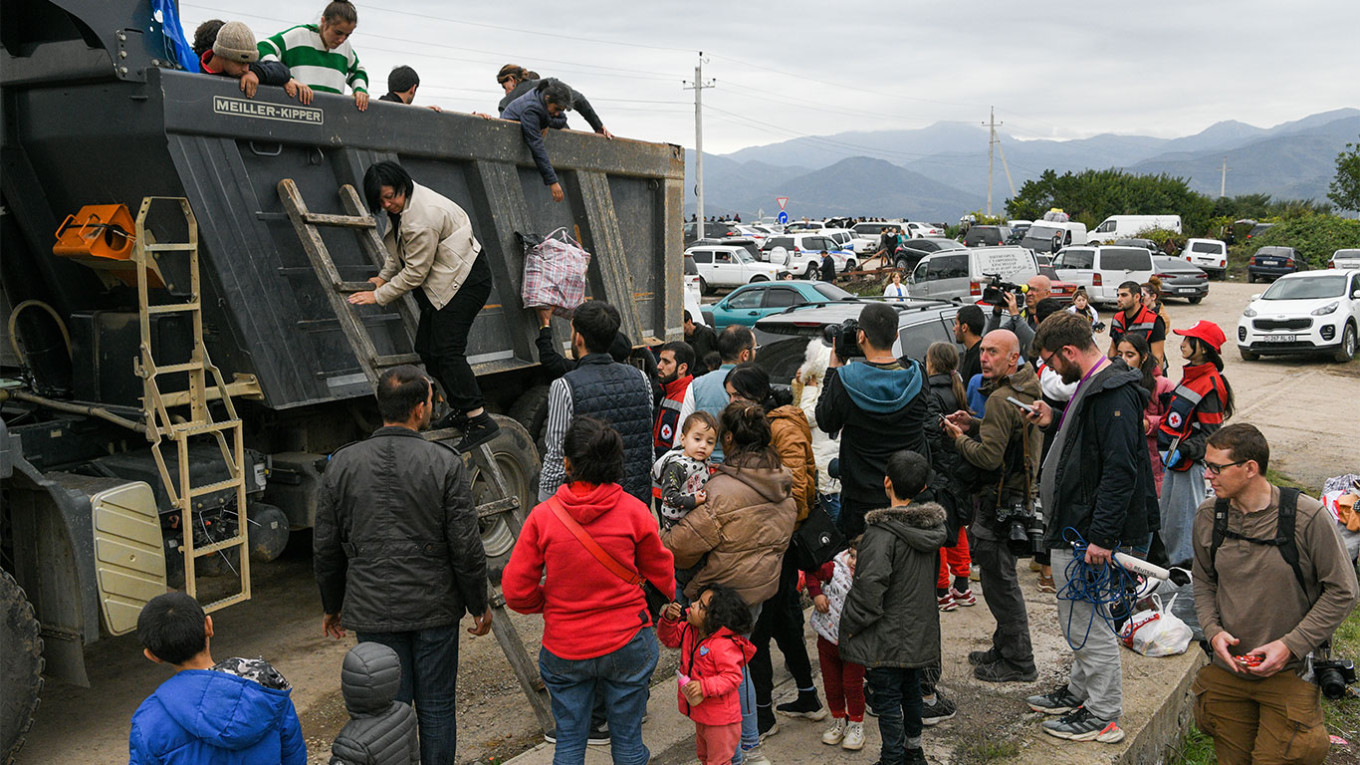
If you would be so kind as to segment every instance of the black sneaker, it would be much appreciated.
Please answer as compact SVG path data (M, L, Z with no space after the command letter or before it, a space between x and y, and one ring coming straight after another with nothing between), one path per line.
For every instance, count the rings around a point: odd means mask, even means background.
M499 429L499 425L490 414L485 412L481 415L468 419L467 424L463 431L463 436L456 448L461 453L466 453L495 437Z
M983 651L974 651L970 652L967 658L969 664L975 666L993 663L1002 659L998 651L994 647Z
M779 732L779 726L773 709L768 706L757 706L758 733L760 741Z
M450 411L441 417L432 424L430 428L432 430L454 429L463 430L468 426L469 419L466 413L462 411Z
M815 691L805 692L800 691L796 700L775 706L778 713L794 717L803 717L813 721L820 721L827 717L828 711L821 703Z
M923 749L919 748L908 748L905 753L905 759L901 761L906 765L928 765L928 761L925 756Z
M977 679L987 682L999 683L1004 682L1031 682L1037 679L1037 669L1031 668L1027 670L1017 667L1004 659L988 664L977 665L974 670L974 674Z
M928 704L923 701L922 714L922 721L925 726L932 726L956 716L957 705L937 691L935 704Z
M1028 706L1034 711L1052 715L1066 714L1082 706L1083 701L1070 692L1069 687L1065 684L1048 693L1029 697L1025 700Z
M1081 707L1056 720L1046 720L1041 725L1044 732L1059 738L1076 741L1098 741L1104 743L1118 743L1124 739L1125 733L1118 725L1116 720L1106 720L1096 717L1085 708Z
M594 746L608 745L610 742L610 737L606 726L592 727L588 734L587 740L587 744ZM554 744L558 743L555 729L544 734L543 738L546 743Z

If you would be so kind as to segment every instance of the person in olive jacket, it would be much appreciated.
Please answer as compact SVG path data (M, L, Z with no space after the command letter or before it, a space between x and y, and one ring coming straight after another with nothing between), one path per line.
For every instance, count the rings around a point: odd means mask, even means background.
M900 451L889 456L885 484L891 507L869 511L865 516L866 529L859 544L854 579L840 618L840 651L844 660L864 665L882 740L881 763L926 763L921 743L922 723L921 669L936 665L941 659L939 617L934 590L938 550L946 539L945 508L933 502L914 504L910 500L926 488L930 472L930 461L916 452Z
M401 683L396 700L415 704L423 764L453 763L456 749L456 685L460 620L467 611L475 616L474 635L486 635L491 627L486 560L467 472L460 455L449 446L424 439L418 431L429 425L433 402L432 381L414 366L404 365L386 370L378 380L376 397L384 425L366 439L336 450L326 467L318 496L314 534L314 567L324 611L323 633L342 640L346 628L356 631L359 642L377 642L394 648L401 662Z

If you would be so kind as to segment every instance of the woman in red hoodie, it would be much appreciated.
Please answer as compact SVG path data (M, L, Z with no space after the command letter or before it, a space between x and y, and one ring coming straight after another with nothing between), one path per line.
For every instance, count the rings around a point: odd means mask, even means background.
M603 688L614 763L641 765L651 757L641 738L641 720L646 709L648 683L658 659L658 644L642 588L635 581L638 574L666 594L675 591L672 554L661 544L656 521L644 504L624 492L617 482L623 475L623 442L619 433L600 420L583 417L574 419L563 439L564 467L567 480L549 500L536 506L527 517L501 581L508 606L521 613L543 613L545 622L539 662L541 675L551 695L557 734L553 765L573 765L584 762L596 684Z
M680 710L695 722L697 755L703 765L725 765L731 761L740 742L742 718L738 690L743 681L743 668L755 654L755 646L742 636L753 630L752 613L736 590L711 584L689 608L686 621L681 623L682 610L678 603L668 604L663 611L658 631L661 642L671 648L681 648L678 674Z

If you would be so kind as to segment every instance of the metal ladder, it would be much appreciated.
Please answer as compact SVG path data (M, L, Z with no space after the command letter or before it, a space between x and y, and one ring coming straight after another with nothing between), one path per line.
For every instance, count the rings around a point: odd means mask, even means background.
M199 558L238 549L240 591L202 606L208 613L251 598L250 565L247 543L247 516L242 422L237 415L228 385L217 367L212 364L204 340L196 217L185 197L145 197L137 214L133 258L136 265L140 332L140 358L133 363L144 385L143 405L147 437L164 486L173 506L179 510L185 571L185 590L197 599L196 563ZM237 524L236 535L196 548L194 541L194 511L199 497L229 489L235 491ZM160 365L154 359L151 334L151 316L178 313L192 317L193 348L188 362ZM149 297L149 276L163 253L188 256L189 296L187 302L151 304ZM208 435L215 438L230 478L196 487L190 477L189 444L192 437ZM179 204L187 230L187 242L153 242L146 225L154 203ZM187 391L163 393L157 380L160 375L188 374L189 385ZM209 405L209 375L227 418L214 421ZM177 448L177 475L172 478L162 451L167 439ZM167 409L187 405L190 414L186 421L173 421Z

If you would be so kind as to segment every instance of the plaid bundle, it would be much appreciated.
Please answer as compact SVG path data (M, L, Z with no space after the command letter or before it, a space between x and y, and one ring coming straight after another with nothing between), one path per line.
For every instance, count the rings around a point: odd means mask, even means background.
M591 256L582 246L566 233L566 228L558 228L538 243L526 249L522 293L523 304L526 308L551 306L561 315L569 315L585 301L586 275Z

